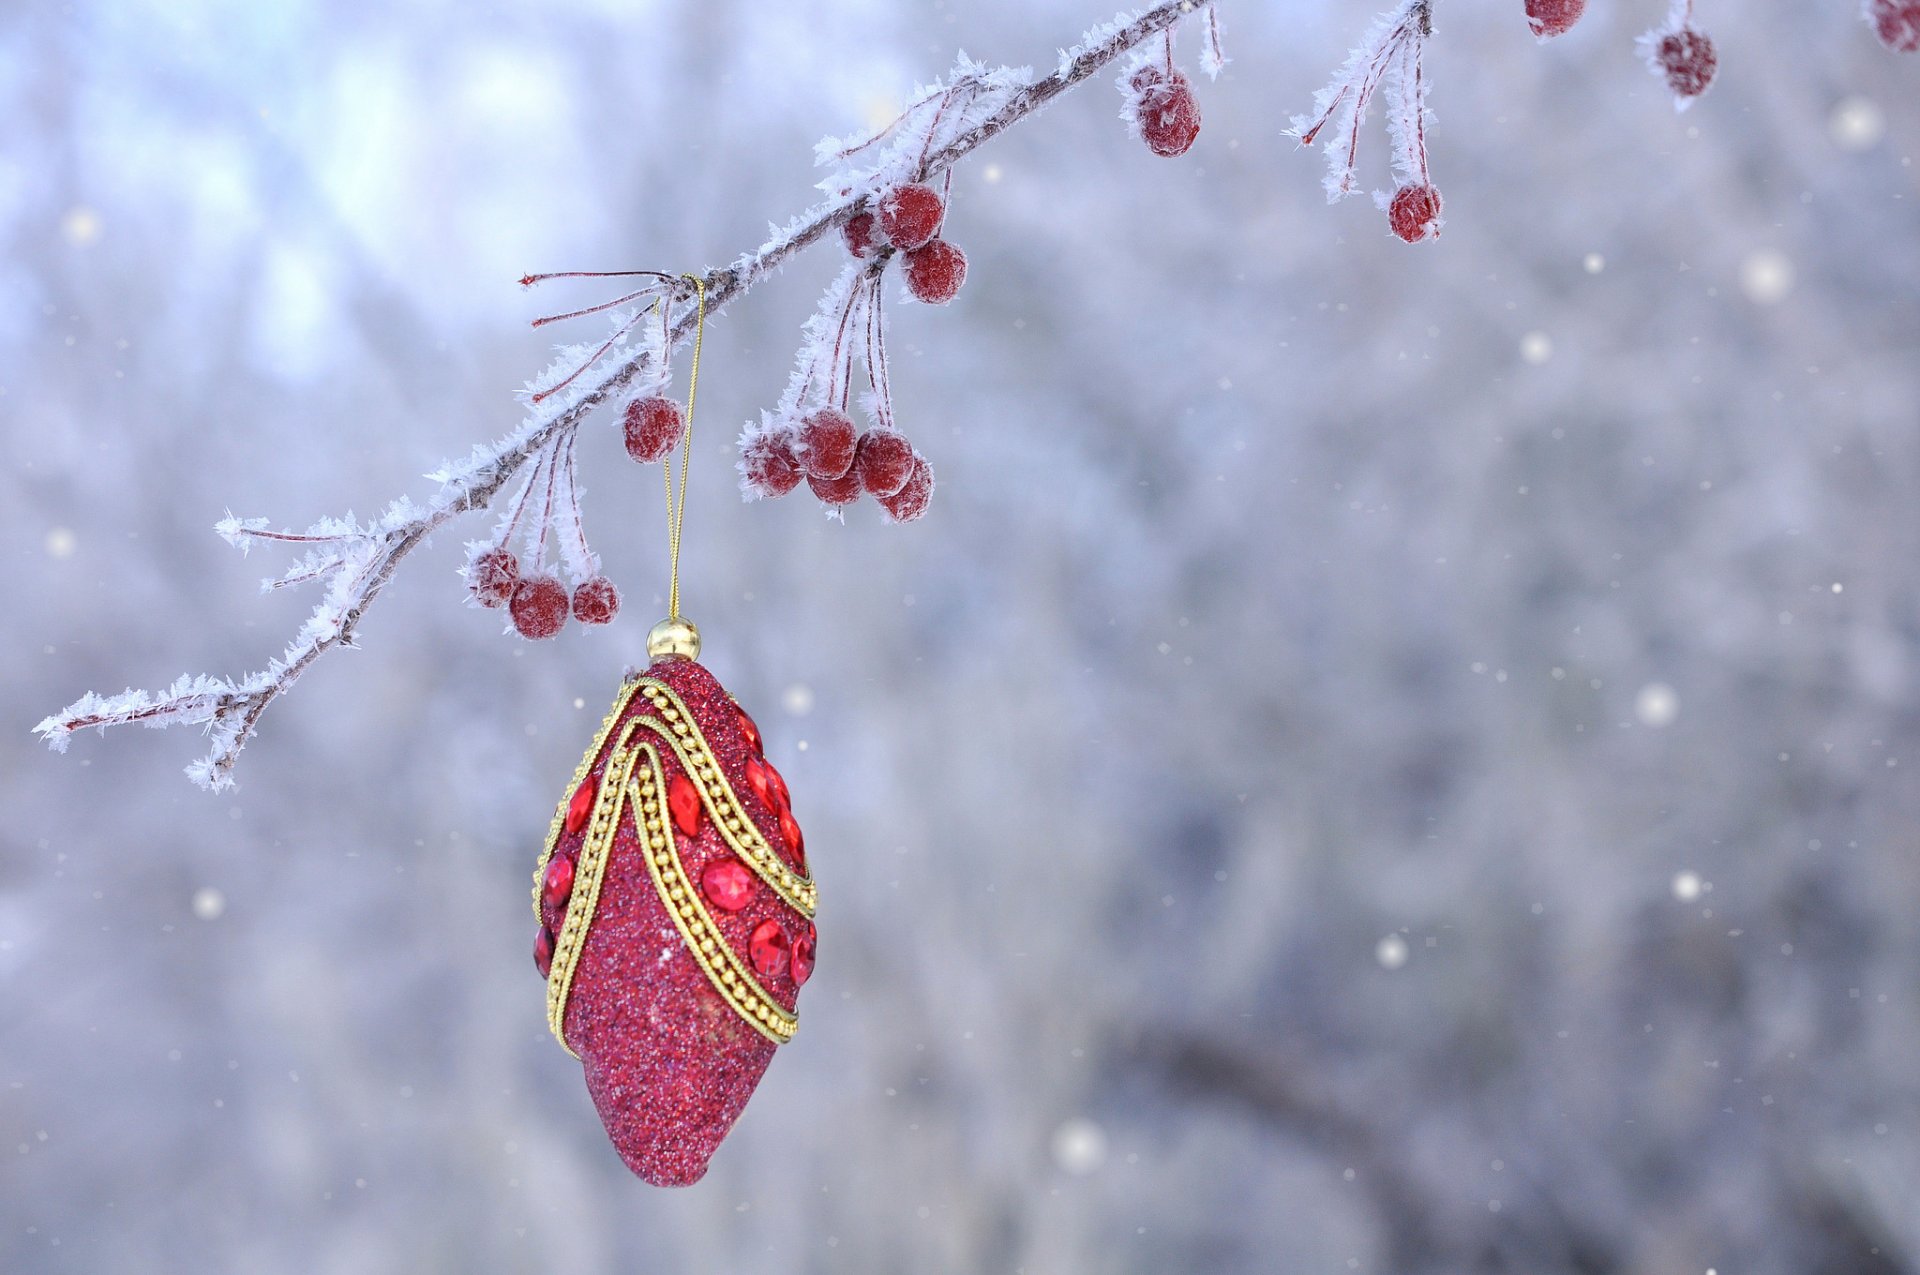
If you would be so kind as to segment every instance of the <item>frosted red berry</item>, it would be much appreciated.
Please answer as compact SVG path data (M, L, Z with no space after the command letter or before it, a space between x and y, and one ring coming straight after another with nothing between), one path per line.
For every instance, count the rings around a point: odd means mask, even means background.
M523 638L534 639L552 638L562 630L569 612L569 598L566 590L559 580L551 576L523 577L515 587L509 606L509 612L514 627Z
M964 283L967 272L967 261L963 252L947 241L937 238L906 254L906 284L910 294L923 303L940 305L950 302Z
M811 413L802 420L798 435L798 452L804 472L811 479L838 479L847 474L853 465L858 434L853 421L844 413L832 408L822 408Z
M467 573L468 584L473 596L483 607L496 608L509 603L519 578L518 563L515 555L503 547L494 547L475 555L468 564Z
M672 452L684 434L684 419L679 405L670 399L655 395L635 399L626 406L624 418L624 441L629 455L641 463L652 463L662 460Z
M1711 84L1717 71L1717 52L1711 39L1704 33L1689 26L1661 35L1654 47L1654 59L1672 92L1683 102L1701 96Z
M1912 53L1920 50L1920 0L1868 0L1867 15L1879 40L1893 51Z
M1438 233L1443 202L1438 189L1429 184L1403 186L1396 191L1388 206L1389 223L1393 234L1411 245L1434 236Z
M890 521L900 523L916 520L924 514L930 502L934 484L934 476L931 467L923 457L916 456L913 470L904 486L893 496L880 498L878 502Z
M743 448L740 466L744 487L751 496L758 498L777 497L787 494L799 483L804 475L795 450L793 436L787 432L761 433L749 440Z
M1142 68L1131 81L1135 94L1133 109L1143 139L1154 154L1165 157L1176 157L1185 153L1193 144L1200 130L1201 114L1192 86L1183 73L1175 71L1169 75L1155 68Z
M840 506L856 502L862 493L862 485L857 471L850 469L838 478L826 479L810 476L807 480L810 490L824 503L830 506Z
M912 447L904 435L891 429L877 428L862 433L856 448L855 467L865 491L877 497L893 496L903 487L912 473L914 458Z
M1584 11L1586 0L1526 0L1525 11L1529 27L1538 38L1545 39L1561 35L1577 23Z
M843 227L843 236L848 249L852 256L863 259L869 256L877 246L876 235L876 218L871 211L861 211L850 218Z
M588 580L577 586L572 595L572 614L575 619L585 624L598 625L609 623L618 612L620 601L617 588L609 578L600 576Z
M910 183L889 191L879 203L878 226L892 246L903 251L910 251L923 245L937 233L946 210L940 196L931 186L921 183Z

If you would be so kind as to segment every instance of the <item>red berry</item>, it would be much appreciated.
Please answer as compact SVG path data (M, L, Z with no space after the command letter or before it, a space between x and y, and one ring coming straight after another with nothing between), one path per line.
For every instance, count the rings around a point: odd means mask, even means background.
M642 463L658 462L670 454L683 436L684 422L679 404L658 395L635 399L627 405L624 418L624 434L626 450L633 459Z
M551 576L523 577L516 586L510 604L510 617L515 628L524 638L542 639L554 637L563 627L568 614L569 600L567 592L558 579Z
M1564 34L1579 20L1584 11L1586 0L1526 0L1525 11L1530 28L1537 37L1544 39Z
M620 601L617 589L611 580L604 576L597 576L579 585L572 595L572 613L575 619L585 624L598 625L609 623L618 612Z
M904 486L893 496L882 498L878 501L889 521L899 523L910 522L922 516L929 505L934 485L933 471L925 459L916 454L912 472Z
M1920 0L1868 0L1867 16L1881 42L1894 51L1912 53L1920 50Z
M1166 158L1184 154L1192 145L1200 131L1201 115L1192 87L1182 72L1174 71L1170 77L1156 70L1150 77L1137 72L1132 82L1136 95L1133 110L1143 138L1153 153Z
M745 491L753 498L777 497L787 494L801 481L803 474L794 446L792 431L762 432L753 437L744 445L739 466Z
M869 256L876 246L876 223L874 214L869 211L861 211L850 218L843 228L844 239L852 256L863 259Z
M839 478L825 479L809 475L807 481L810 489L820 500L831 506L850 504L858 499L862 492L861 480L856 470L850 469Z
M494 547L475 555L469 562L466 573L470 590L477 601L485 607L494 608L504 605L510 600L518 579L518 564L515 555L503 547Z
M878 498L895 495L906 483L912 473L915 457L911 446L904 435L890 429L872 429L861 435L856 450L855 467L863 489Z
M842 412L832 408L820 408L803 419L800 426L797 449L806 475L811 479L838 479L847 474L853 464L857 440L857 432L853 421Z
M1392 233L1411 245L1438 234L1443 199L1435 186L1429 185L1405 185L1396 191L1388 207L1389 221Z
M879 227L893 247L905 251L910 251L929 241L938 231L945 211L940 195L930 186L922 183L912 183L892 189L879 203Z
M921 302L938 305L949 303L964 283L967 272L967 261L963 252L947 241L937 238L906 254L906 284L911 295Z
M1711 39L1703 33L1688 26L1661 36L1655 47L1655 59L1671 90L1682 102L1702 95L1712 82L1717 70L1717 52Z

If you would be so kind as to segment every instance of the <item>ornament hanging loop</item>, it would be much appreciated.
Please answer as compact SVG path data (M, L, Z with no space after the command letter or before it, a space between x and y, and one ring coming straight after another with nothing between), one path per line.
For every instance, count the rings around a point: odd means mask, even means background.
M681 276L694 288L697 308L694 346L690 364L688 391L679 478L676 490L671 462L662 467L666 497L670 568L669 615L648 631L647 646L650 659L683 658L697 661L701 646L698 628L680 614L679 566L698 380L706 310L705 281L690 274Z

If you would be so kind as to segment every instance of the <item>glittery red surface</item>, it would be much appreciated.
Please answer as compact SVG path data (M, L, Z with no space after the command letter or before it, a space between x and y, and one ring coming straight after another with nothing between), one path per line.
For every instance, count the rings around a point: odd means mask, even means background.
M691 955L658 895L639 848L632 816L623 818L606 866L597 906L577 966L563 1024L568 1044L582 1057L588 1090L617 1152L632 1171L655 1186L696 1183L746 1104L778 1047L748 1024L721 998ZM736 707L714 677L697 662L672 659L655 664L645 674L668 685L685 701L729 783L769 843L784 851L778 814L747 782L747 764L756 754ZM735 911L707 907L726 940L744 960L750 935L771 920L791 939L814 933L805 919L755 876L747 903ZM689 878L698 883L709 865L733 856L705 815L693 837L675 836ZM798 991L790 967L761 981L773 998L792 1011ZM617 723L594 762L591 782L596 782L620 730ZM621 722L653 711L644 696L634 695ZM582 833L563 835L554 854L577 855ZM659 749L669 785L681 769L670 749Z

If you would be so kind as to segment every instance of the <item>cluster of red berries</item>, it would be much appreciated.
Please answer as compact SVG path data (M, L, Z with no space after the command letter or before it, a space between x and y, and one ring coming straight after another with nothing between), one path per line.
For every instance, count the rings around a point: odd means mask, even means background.
M863 209L847 221L843 231L847 247L854 257L864 260L888 246L903 254L905 282L911 296L925 304L948 304L964 284L968 261L960 249L939 236L947 209L941 195L926 183L907 183L888 191L871 210Z
M909 522L922 516L929 505L934 483L932 468L901 433L889 428L875 428L857 434L854 422L843 412L826 406L803 416L796 427L768 429L752 437L744 447L741 467L748 489L761 497L778 497L791 491L804 480L813 494L830 507L852 504L863 494L872 495L891 522Z
M1543 40L1563 34L1578 22L1584 11L1586 0L1525 0L1525 12L1532 33Z
M1136 69L1128 81L1130 92L1128 110L1150 150L1157 156L1174 157L1182 155L1192 146L1200 130L1201 113L1190 82L1182 71L1150 62Z
M570 614L584 625L608 624L619 611L619 594L611 579L599 575L580 583L570 594L555 575L544 573L522 575L517 557L502 545L481 550L470 558L465 573L473 598L487 608L507 607L514 629L526 639L543 639L558 635Z

